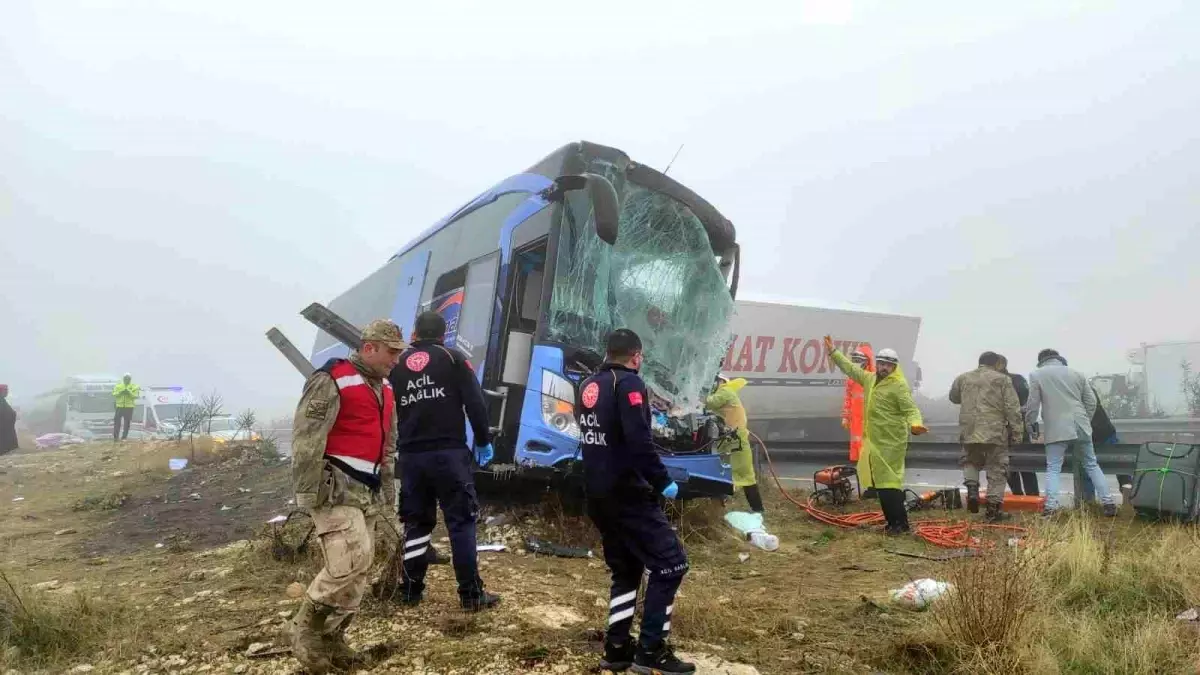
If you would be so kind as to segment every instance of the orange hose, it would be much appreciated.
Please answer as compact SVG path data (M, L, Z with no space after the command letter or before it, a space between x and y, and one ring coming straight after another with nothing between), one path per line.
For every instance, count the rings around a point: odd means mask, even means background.
M915 523L913 531L917 537L935 546L954 549L977 549L994 544L982 539L974 533L991 532L1007 532L1017 536L1025 536L1029 531L1021 526L973 523L966 521L928 520ZM886 521L882 511L835 514L816 508L811 494L803 503L787 492L775 470L765 443L754 434L749 434L758 443L768 464L768 469L778 488L785 498L820 522L837 527L856 528L883 525Z

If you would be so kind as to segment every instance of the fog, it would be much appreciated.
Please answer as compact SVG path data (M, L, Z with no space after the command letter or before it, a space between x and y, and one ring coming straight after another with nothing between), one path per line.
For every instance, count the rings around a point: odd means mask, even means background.
M397 3L178 2L8 2L0 8L0 376L19 402L74 372L131 372L139 382L220 391L232 408L255 406L263 417L290 411L301 379L262 335L275 324L308 352L315 332L297 313L311 301L327 301L386 261L404 242L487 187L570 141L584 139L619 147L636 160L662 169L683 144L669 173L716 205L739 228L745 291L856 303L923 317L917 352L927 394L937 396L986 349L1005 353L1014 371L1031 371L1037 350L1054 346L1087 373L1125 371L1124 352L1142 342L1200 338L1200 278L1192 261L1200 247L1200 47L1200 6L1183 2L810 2L740 5L693 3L440 2L435 8Z

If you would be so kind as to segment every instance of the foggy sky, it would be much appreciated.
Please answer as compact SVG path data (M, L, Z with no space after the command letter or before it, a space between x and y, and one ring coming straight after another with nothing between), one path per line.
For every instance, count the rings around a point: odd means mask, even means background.
M185 2L41 2L6 0L0 7L0 375L20 400L75 372L132 372L140 382L221 391L233 408L255 406L262 416L290 410L301 379L262 336L276 324L307 353L315 332L296 312L313 300L327 301L386 261L401 244L484 189L569 141L584 139L614 146L659 169L685 144L670 173L716 205L739 228L746 291L853 302L923 317L917 351L927 393L936 396L985 349L1006 353L1014 371L1030 371L1039 348L1056 347L1087 373L1125 371L1124 352L1142 342L1200 338L1200 275L1193 271L1200 244L1200 49L1200 6L1183 2L928 2L674 3L442 2L416 10L409 3Z

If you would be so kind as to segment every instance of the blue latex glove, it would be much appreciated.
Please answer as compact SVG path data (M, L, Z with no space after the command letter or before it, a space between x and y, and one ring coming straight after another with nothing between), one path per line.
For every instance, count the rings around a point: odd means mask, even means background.
M475 450L475 455L477 462L480 467L483 467L490 463L494 455L494 450L492 444L488 444L483 446L477 446Z
M676 482L672 481L666 488L664 488L661 494L665 497L674 500L677 496L679 491L679 487Z

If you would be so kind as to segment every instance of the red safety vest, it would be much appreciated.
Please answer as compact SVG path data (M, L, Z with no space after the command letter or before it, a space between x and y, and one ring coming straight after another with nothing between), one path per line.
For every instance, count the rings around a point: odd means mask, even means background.
M854 462L858 461L863 441L865 412L864 387L848 377L845 386L845 394L842 413L842 418L848 429L850 436L850 461ZM867 364L865 369L869 372L875 372L873 353L869 345L864 344L858 348L867 355Z
M338 415L326 441L325 458L352 477L373 488L379 486L379 467L388 454L385 446L388 430L394 411L394 395L390 382L384 377L382 404L368 383L349 360L334 359L321 368L330 374L338 388L340 400Z

